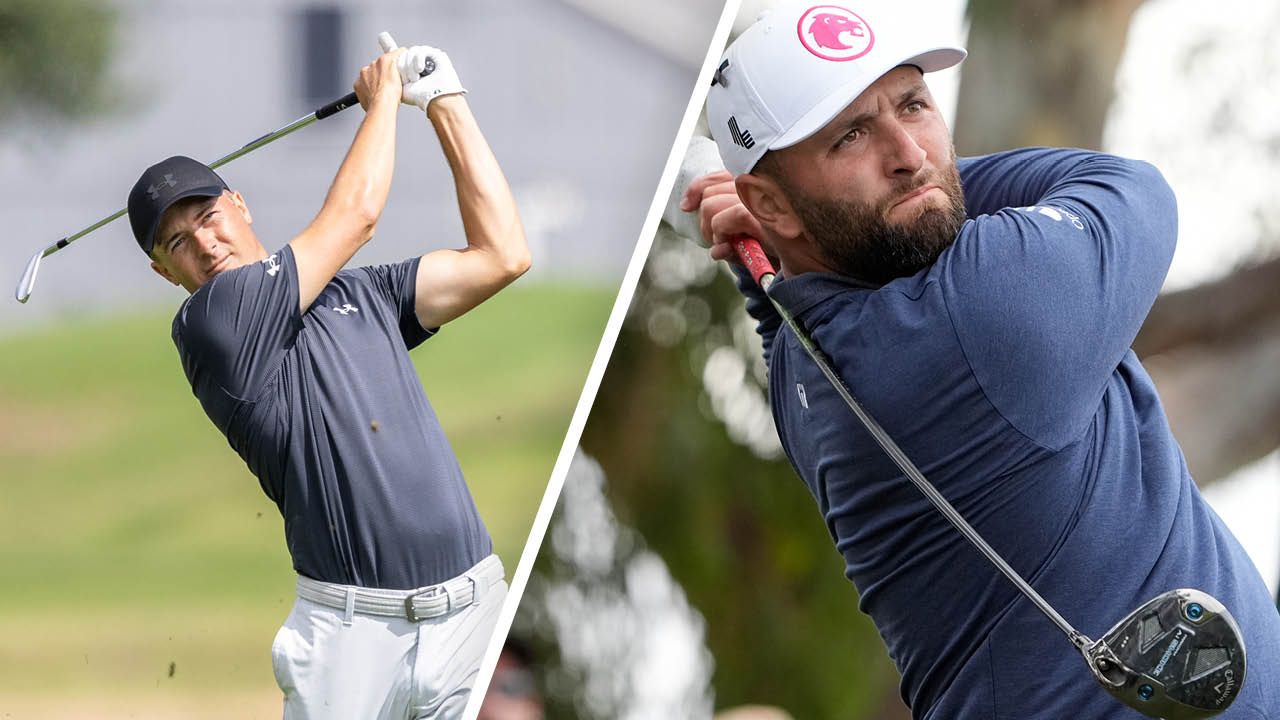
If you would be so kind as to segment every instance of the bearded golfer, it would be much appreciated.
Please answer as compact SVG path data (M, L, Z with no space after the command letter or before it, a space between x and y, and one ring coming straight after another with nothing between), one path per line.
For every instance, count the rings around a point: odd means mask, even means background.
M1280 618L1251 559L1199 494L1166 420L1152 381L1129 348L1165 278L1177 234L1173 193L1152 165L1093 152L1038 148L956 160L950 135L923 75L959 63L966 53L922 34L910 2L851 0L839 5L784 4L742 34L723 56L707 101L708 122L728 172L701 177L685 192L683 209L697 210L714 258L730 258L729 242L743 234L761 239L783 271L769 292L807 330L861 403L981 534L1067 619L1094 638L1151 597L1182 586L1204 590L1227 605L1243 632L1249 666L1240 695L1221 718L1280 718ZM860 597L901 673L901 694L916 718L978 720L1142 717L1097 688L1077 650L928 504L866 432L753 283L738 272L763 339L774 419L786 454L814 497ZM1211 654L1190 658L1166 651L1192 674L1215 662Z
M457 76L445 52L423 46L387 52L361 71L353 86L366 114L315 220L290 241L269 254L255 234L247 202L211 170L190 158L172 157L146 170L130 194L128 209L134 235L158 274L191 293L173 321L173 337L195 396L280 509L297 578L297 601L274 642L273 663L287 718L452 718L461 714L506 591L503 569L468 491L456 458L425 395L407 352L523 274L530 262L519 218L506 181L468 108ZM384 266L342 269L360 247L373 237L392 179L398 106L403 102L425 110L454 174L467 245Z

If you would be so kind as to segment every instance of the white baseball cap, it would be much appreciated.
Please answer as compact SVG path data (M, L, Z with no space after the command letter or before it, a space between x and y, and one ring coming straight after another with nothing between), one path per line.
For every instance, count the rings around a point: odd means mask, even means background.
M783 2L742 33L724 52L707 98L708 123L727 170L736 175L750 171L766 152L795 145L821 129L885 73L901 65L916 65L925 73L952 67L966 58L965 49L942 42L932 23L919 22L923 4L893 0L846 0L839 5L808 2Z

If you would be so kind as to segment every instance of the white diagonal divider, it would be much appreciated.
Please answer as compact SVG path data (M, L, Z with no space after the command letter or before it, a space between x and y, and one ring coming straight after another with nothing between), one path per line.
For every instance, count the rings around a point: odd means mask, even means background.
M522 554L512 578L509 591L481 665L467 705L463 713L463 720L474 720L477 716L542 543L586 422L651 248L657 229L704 103L717 62L725 46L741 0L727 0L717 24L666 163L610 316Z

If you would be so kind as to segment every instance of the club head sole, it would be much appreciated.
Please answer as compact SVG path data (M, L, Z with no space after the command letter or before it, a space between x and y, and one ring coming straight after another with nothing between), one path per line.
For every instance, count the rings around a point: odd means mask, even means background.
M1226 710L1237 697L1245 679L1246 665L1245 645L1238 626L1224 605L1208 594L1194 589L1177 589L1162 594L1147 602L1115 625L1101 638L1084 649L1084 655L1095 678L1112 696L1145 715L1166 720L1197 720L1214 716Z

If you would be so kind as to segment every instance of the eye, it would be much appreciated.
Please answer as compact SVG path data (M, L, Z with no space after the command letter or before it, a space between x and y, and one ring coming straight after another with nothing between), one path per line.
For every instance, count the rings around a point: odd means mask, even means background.
M904 107L904 112L908 114L917 114L927 109L928 105L922 100L917 99L910 102Z
M866 135L866 129L859 127L855 127L850 130L835 143L837 148L853 143Z

